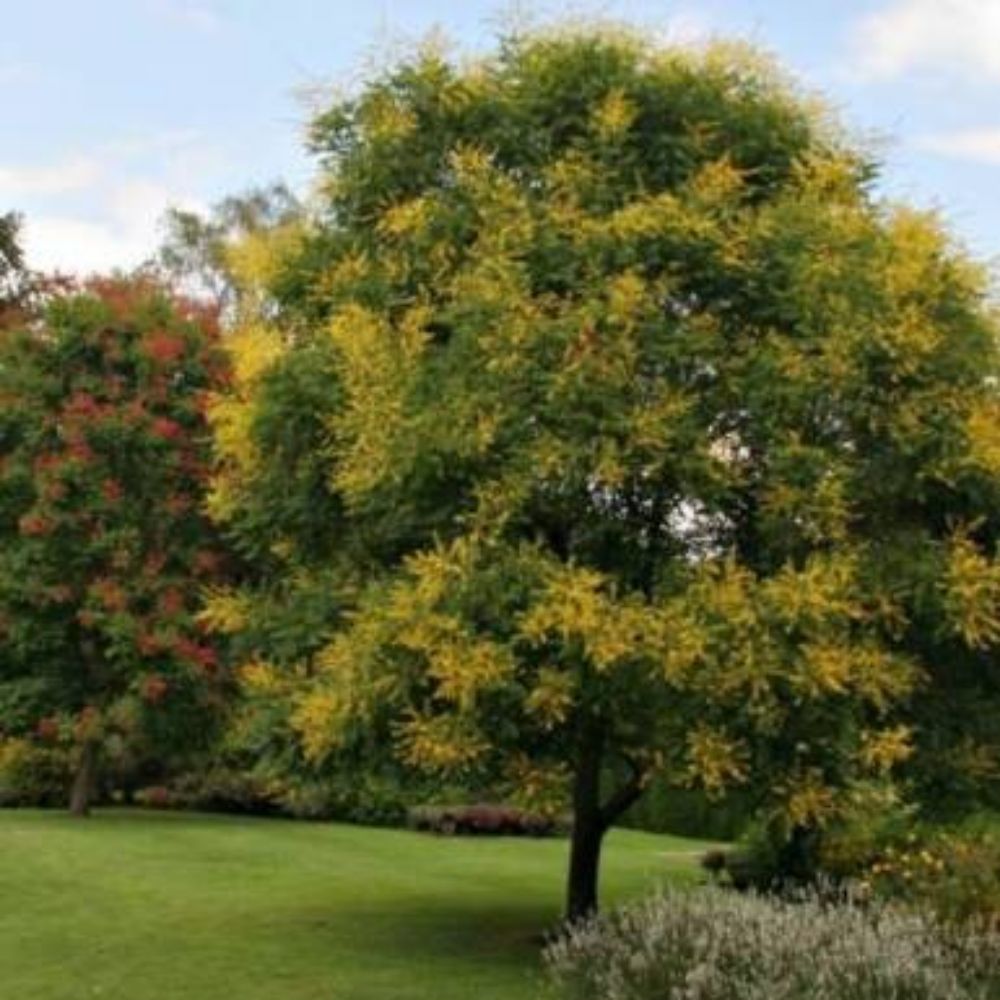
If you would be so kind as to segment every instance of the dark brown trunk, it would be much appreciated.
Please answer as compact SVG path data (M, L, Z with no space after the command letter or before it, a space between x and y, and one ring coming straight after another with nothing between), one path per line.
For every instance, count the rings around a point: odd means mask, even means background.
M634 762L628 761L633 776L602 804L601 797L601 782L606 734L602 722L594 718L584 719L580 728L573 794L573 822L565 917L567 923L579 922L597 913L598 907L600 862L604 835L617 819L640 797L644 785L642 769Z
M576 922L587 918L597 912L600 857L603 839L606 828L601 814L600 799L600 785L604 735L599 720L587 717L581 722L573 795L573 824L570 862L567 887L566 918L568 922Z
M98 748L96 742L89 740L81 745L78 765L71 789L69 809L72 816L80 818L87 817L90 812L90 804L96 780L98 757Z
M605 831L600 822L589 818L583 821L578 815L574 820L566 908L566 919L568 923L576 923L597 913L598 906L598 893L601 850Z

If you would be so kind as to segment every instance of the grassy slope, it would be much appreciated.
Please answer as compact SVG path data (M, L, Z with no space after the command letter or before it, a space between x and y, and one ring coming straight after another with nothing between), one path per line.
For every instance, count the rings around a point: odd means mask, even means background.
M54 813L0 811L0 995L19 1000L466 1000L520 1000L536 993L538 937L557 917L566 857L566 842L438 838L405 832L270 820L111 811L81 823ZM660 879L693 877L695 842L617 830L609 837L604 878L606 902L641 891Z

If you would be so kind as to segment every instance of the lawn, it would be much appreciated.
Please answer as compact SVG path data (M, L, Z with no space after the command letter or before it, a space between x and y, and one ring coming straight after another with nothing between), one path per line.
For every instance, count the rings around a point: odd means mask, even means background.
M14 1000L476 1000L527 1000L538 993L538 938L558 916L568 844L560 840L450 839L401 831L274 820L114 810L77 822L57 813L0 811L0 996ZM664 879L694 879L699 842L617 830L609 836L604 874L606 901L637 894Z

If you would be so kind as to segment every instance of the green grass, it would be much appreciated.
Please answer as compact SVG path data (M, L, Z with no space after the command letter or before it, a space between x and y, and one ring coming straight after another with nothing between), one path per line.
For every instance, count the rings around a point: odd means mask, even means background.
M14 1000L440 1000L526 1000L537 994L539 938L558 917L567 850L564 840L450 839L401 831L271 820L113 810L79 822L57 813L0 811L0 996ZM639 893L666 879L694 879L699 842L616 830L608 839L603 880L606 903Z

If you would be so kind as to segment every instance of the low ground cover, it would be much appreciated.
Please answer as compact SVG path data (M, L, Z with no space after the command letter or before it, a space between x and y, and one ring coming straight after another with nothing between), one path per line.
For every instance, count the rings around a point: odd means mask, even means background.
M671 889L579 927L550 947L547 956L559 996L572 1000L995 1000L1000 993L1000 937L984 928L940 924L926 911L847 899L830 906L830 898L808 893L785 899L709 888L687 893Z

